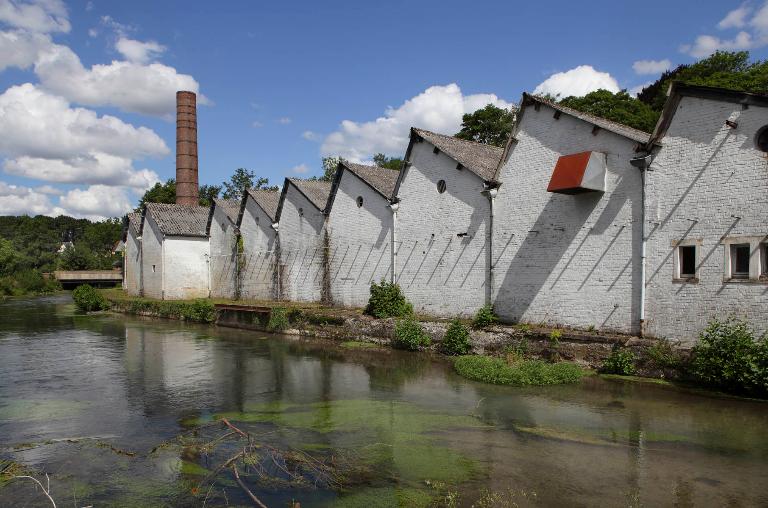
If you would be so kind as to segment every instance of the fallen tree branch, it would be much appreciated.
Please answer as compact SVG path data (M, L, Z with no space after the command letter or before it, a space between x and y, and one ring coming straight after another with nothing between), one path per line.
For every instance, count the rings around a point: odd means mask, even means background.
M37 484L41 489L50 502L53 508L56 508L56 504L54 500L50 494L50 480L48 475L46 472L46 477L48 486L47 488L37 479L32 476L25 476L27 475L19 476L14 476L10 479L27 479L31 480Z
M245 484L240 477L237 468L235 464L232 464L232 470L236 481L243 491L247 494L254 504L260 508L268 508L265 504L259 500Z

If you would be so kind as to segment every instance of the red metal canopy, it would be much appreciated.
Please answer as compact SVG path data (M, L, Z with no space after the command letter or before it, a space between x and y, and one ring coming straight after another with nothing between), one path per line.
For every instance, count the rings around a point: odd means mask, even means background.
M605 154L590 151L560 156L557 162L547 189L548 192L552 192L568 194L574 194L597 191L603 192L605 188L606 160Z

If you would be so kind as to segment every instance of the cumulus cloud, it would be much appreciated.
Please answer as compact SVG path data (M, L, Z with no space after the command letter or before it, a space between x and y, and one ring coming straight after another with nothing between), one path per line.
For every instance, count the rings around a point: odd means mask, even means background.
M741 28L745 26L747 21L746 19L752 9L746 4L742 4L740 7L729 12L718 24L718 28L722 29L735 28Z
M18 28L38 33L63 32L69 32L71 28L66 7L61 0L34 0L26 1L0 0L0 22Z
M659 74L670 69L671 65L671 61L667 58L662 60L641 60L633 62L633 69L635 73L640 75L651 74Z
M68 192L60 198L60 208L67 210L68 214L79 217L84 217L93 220L98 220L108 217L118 217L132 210L131 202L125 190L121 188L102 185L94 185L84 189L74 189Z
M28 187L7 184L6 182L0 181L0 215L47 215L56 216L66 214L66 211L60 207L53 205L49 197L46 193L40 192Z
M729 37L720 37L707 34L698 35L693 43L680 46L680 51L696 58L706 57L717 51L735 51L755 49L768 45L768 0L754 11L748 4L743 4L738 8L731 11L718 23L717 27L722 30L733 29L741 30Z
M459 131L463 114L472 112L490 103L502 108L509 109L515 106L492 94L482 94L464 95L458 85L450 84L443 86L433 86L395 108L390 106L382 116L370 121L362 122L343 120L338 130L325 137L321 146L321 154L326 155L338 155L356 162L366 160L376 153L395 154L403 154L407 146L410 127L415 126L446 134L452 134Z
M291 168L291 172L297 174L303 174L308 173L310 169L307 165L302 163Z
M579 96L583 96L589 93L600 89L604 89L614 92L621 91L618 83L609 73L598 71L589 65L582 65L564 72L560 72L553 74L537 86L534 91L534 94L549 95L556 97Z
M302 138L309 141L316 141L320 139L320 135L319 134L309 130L302 132Z
M722 39L718 37L709 35L702 35L698 36L692 45L685 45L681 47L682 52L687 53L692 56L698 58L706 57L719 50L725 51L746 50L752 48L754 44L752 35L744 31L740 31L733 39Z
M287 125L291 123L292 121L293 120L289 117L282 117L277 120L279 124L283 125Z
M144 42L124 37L120 37L117 41L115 45L116 50L126 58L130 62L141 64L145 64L159 57L166 49L166 47L154 41L148 41Z
M33 33L22 30L13 30L11 31L0 31L0 72L10 67L16 67L22 69L26 69L31 67L37 59L41 51L52 43L48 35Z

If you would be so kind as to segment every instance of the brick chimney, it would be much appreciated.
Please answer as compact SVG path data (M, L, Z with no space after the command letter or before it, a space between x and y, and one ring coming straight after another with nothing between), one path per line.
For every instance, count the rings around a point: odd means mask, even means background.
M196 93L188 91L178 91L176 95L177 113L176 148L176 204L198 206L198 161L197 140Z

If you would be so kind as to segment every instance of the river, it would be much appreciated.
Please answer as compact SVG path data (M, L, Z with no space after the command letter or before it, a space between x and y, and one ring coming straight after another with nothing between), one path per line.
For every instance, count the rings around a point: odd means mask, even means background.
M218 419L224 416L258 443L257 464L241 470L253 493L268 506L286 506L297 500L303 506L425 506L436 501L468 507L482 498L487 506L636 506L768 506L768 403L709 395L653 383L626 381L590 376L577 385L525 389L484 385L459 378L445 360L425 355L387 350L340 347L331 343L169 321L132 318L112 314L78 315L68 295L0 302L0 459L13 462L38 478L50 477L51 493L58 506L246 506L249 498L226 469L212 480L205 476L241 446ZM343 489L329 481L291 482L273 463L267 477L253 472L274 459L264 450L292 451L339 469ZM0 482L0 506L51 506L29 479Z

